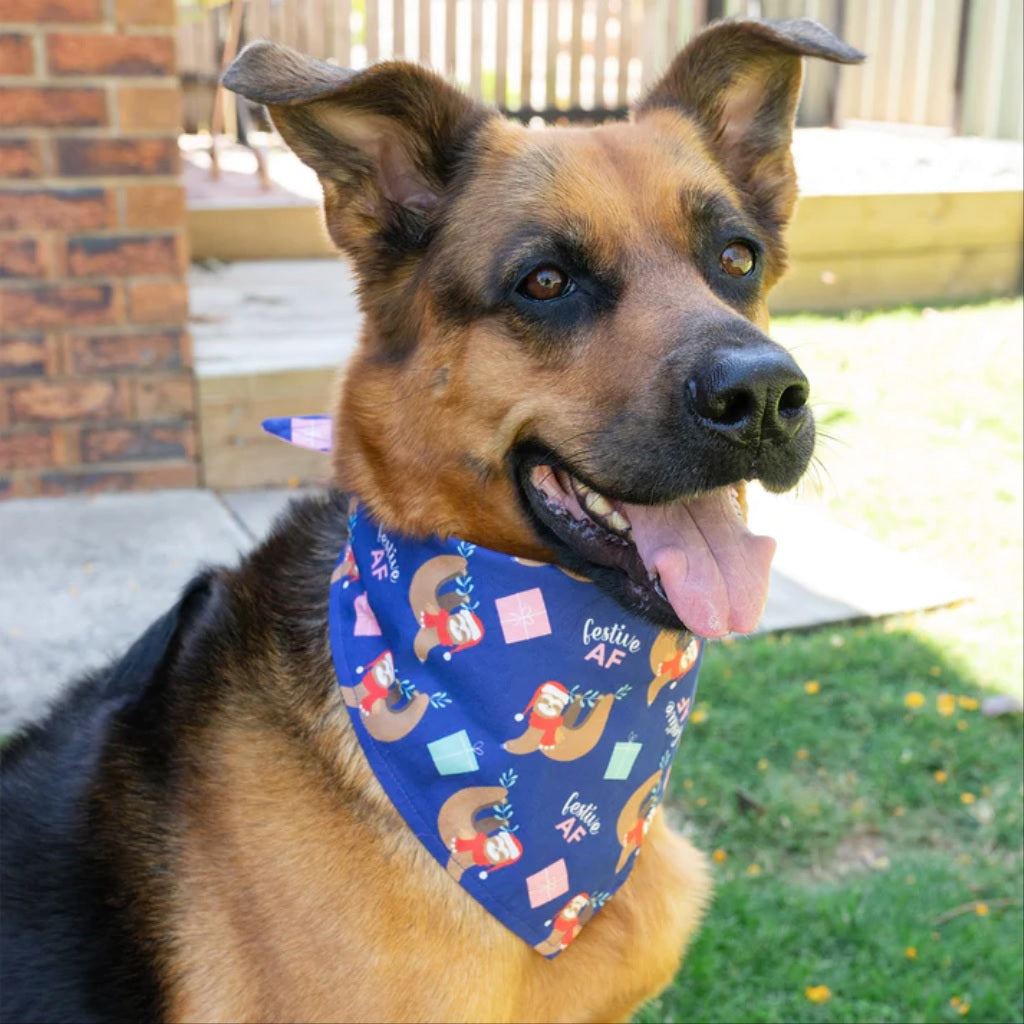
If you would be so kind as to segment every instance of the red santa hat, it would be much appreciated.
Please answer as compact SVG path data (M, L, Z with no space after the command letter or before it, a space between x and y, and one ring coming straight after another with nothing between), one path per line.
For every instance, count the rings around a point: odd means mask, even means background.
M522 713L517 713L514 717L517 722L522 721L526 715L531 711L542 697L550 697L559 701L564 706L569 703L570 697L568 689L558 681L550 680L540 685L536 690Z

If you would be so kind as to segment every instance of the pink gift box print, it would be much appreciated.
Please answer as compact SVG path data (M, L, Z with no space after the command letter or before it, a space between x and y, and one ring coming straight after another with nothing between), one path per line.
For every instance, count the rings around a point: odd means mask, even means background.
M355 620L354 631L354 636L381 636L381 630L378 622L365 594L360 594L354 601Z
M542 870L530 876L526 880L529 902L532 909L544 904L565 894L569 888L567 870L565 860L561 858Z
M516 643L548 635L552 632L542 593L539 587L495 599L495 603L506 644Z

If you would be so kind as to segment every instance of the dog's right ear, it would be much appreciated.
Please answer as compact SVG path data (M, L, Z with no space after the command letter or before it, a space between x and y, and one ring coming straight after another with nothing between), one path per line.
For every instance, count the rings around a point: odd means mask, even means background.
M355 72L297 53L279 44L261 40L247 45L222 77L225 87L266 106L276 127L297 155L317 172L322 182L328 230L337 245L355 255L376 240L385 240L390 248L418 249L429 232L431 212L441 198L480 123L494 115L427 70L404 62L386 62Z

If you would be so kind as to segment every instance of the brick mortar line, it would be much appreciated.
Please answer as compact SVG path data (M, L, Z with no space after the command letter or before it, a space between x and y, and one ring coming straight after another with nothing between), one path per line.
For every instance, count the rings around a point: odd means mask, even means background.
M101 141L137 141L159 139L177 140L180 133L166 128L134 129L129 133L122 131L116 124L82 126L57 124L50 126L34 126L43 132L43 137L57 140L58 136L62 139ZM24 138L26 129L4 126L0 131L0 138Z
M115 420L92 420L85 416L68 419L48 420L22 421L0 428L0 439L28 436L44 431L65 429L70 427L103 430L111 430L137 426L156 427L195 426L197 422L197 416L194 412L170 418L166 417L158 419L123 418Z
M17 193L42 192L66 193L90 189L108 189L121 188L134 184L141 186L149 184L165 186L181 184L179 176L167 174L152 175L126 174L116 175L81 177L69 177L57 175L48 175L44 178L11 180L0 183L0 196Z
M81 331L80 337L104 336L118 328L127 328L127 334L147 331L164 332L183 329L180 321L172 320L146 321L122 321L114 323L98 323L89 328L83 327L76 328L65 325L51 324L22 328L15 332L0 334L0 340L10 342L33 340L41 334L63 334L69 331ZM183 363L180 370L151 370L147 369L118 371L119 375L133 377L138 374L193 372L194 368L192 364ZM95 380L111 372L107 370L60 373L59 377ZM0 391L4 384L16 380L38 379L57 380L59 375L51 377L22 378L8 377L0 377Z
M3 21L2 26L4 33L15 33L45 36L52 33L69 34L93 34L137 36L156 35L177 37L178 27L176 23L170 25L152 24L141 25L119 24L115 17L111 16L100 22L55 21L51 22L27 21Z
M64 73L50 73L45 75L0 75L0 87L43 87L51 86L57 88L91 87L98 88L108 84L140 86L161 86L167 88L175 87L181 79L175 74L144 74L92 73L86 74Z
M37 239L43 236L60 236L68 239L115 238L123 237L128 238L180 237L186 235L186 229L176 224L141 228L113 228L91 229L44 228L0 229L0 241L17 241Z
M104 182L109 182L111 186L124 186L125 180L148 184L181 184L180 175L176 173L162 173L160 174L118 174L79 176L72 177L55 175L47 176L64 184L64 190L72 190L84 187L97 188L104 187ZM0 194L53 188L54 186L45 184L46 178L14 179L0 180ZM4 141L4 137L0 134L0 141ZM78 183L88 182L87 186Z
M187 279L187 272L174 273L156 273L132 275L122 275L107 273L76 277L69 276L51 280L41 281L37 279L16 280L0 279L2 285L16 291L36 288L71 287L83 286L90 287L109 284L114 285L123 282L152 284L185 283Z

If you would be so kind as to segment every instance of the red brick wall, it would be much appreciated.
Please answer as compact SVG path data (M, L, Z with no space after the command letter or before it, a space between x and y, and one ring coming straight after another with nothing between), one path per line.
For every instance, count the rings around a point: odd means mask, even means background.
M177 179L181 92L175 73L175 0L0 0L0 497L198 484L194 386L188 333L183 191Z

